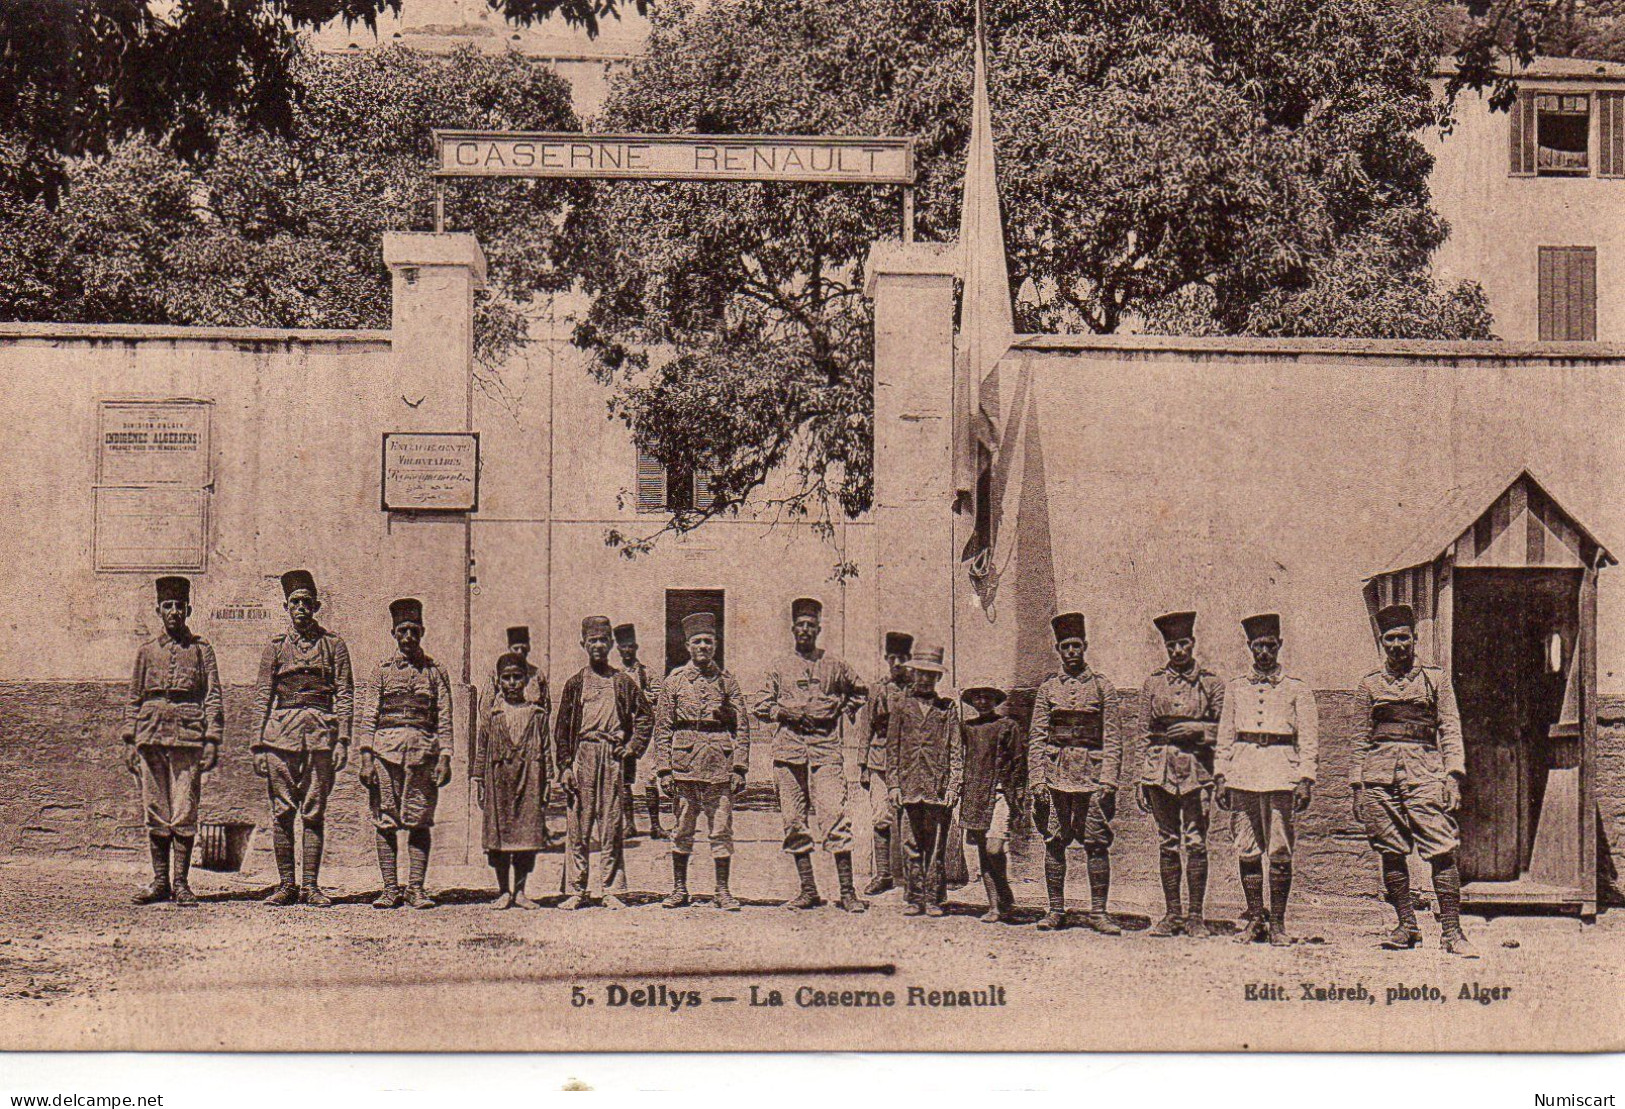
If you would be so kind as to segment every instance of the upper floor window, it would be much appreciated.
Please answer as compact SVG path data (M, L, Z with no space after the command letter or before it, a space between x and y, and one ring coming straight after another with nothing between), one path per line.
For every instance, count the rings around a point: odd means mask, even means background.
M637 458L636 508L639 513L684 512L709 509L715 501L711 487L712 471L702 465L683 470L665 467L653 456L640 449Z
M1511 173L1515 176L1547 176L1586 177L1595 174L1602 177L1625 176L1625 92L1588 93L1524 91L1515 99L1511 111Z

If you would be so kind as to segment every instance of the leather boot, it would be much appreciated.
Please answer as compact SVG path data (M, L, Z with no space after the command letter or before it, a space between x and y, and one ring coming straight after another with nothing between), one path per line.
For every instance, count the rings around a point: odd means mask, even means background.
M874 873L871 881L864 891L864 897L876 897L895 888L894 878L891 872L892 828L874 828L873 832L874 842Z
M1271 858L1269 869L1270 902L1268 940L1272 946L1288 946L1293 942L1285 930L1285 914L1290 892L1292 876L1292 864L1290 858Z
M1184 928L1187 937L1198 939L1207 938L1212 934L1205 923L1205 893L1208 876L1208 856L1205 848L1190 850L1185 861L1185 869L1188 897Z
M171 884L173 900L177 906L196 907L199 901L189 886L189 875L194 839L176 835L173 840L172 851L173 878Z
M299 898L295 860L293 817L291 812L286 819L280 816L275 817L272 829L273 839L273 852L278 874L278 886L265 900L265 904L275 907L284 907L296 904Z
M807 852L793 855L800 883L800 890L796 897L785 903L785 908L792 910L806 910L821 906L823 902L818 893L811 853Z
M685 907L690 903L690 896L687 887L687 879L689 860L689 855L674 852L671 857L673 874L673 890L661 903L662 907L669 909Z
M1184 912L1182 902L1182 871L1181 860L1177 850L1171 853L1165 850L1159 854L1159 871L1165 902L1165 916L1148 930L1150 936L1161 938L1176 936L1182 929Z
M1064 844L1046 844L1045 877L1048 902L1048 913L1036 924L1039 931L1063 930L1067 925L1065 902L1065 888L1067 864Z
M649 840L663 840L667 838L666 833L662 825L661 806L661 799L658 787L651 782L646 788L645 796L650 825Z
M330 907L333 900L320 889L319 879L323 848L324 828L320 825L305 824L303 828L303 882L300 893L302 903L315 907Z
M839 898L837 905L841 910L851 913L861 913L866 911L868 907L867 903L857 895L855 888L852 857L850 852L837 852L834 856L838 877Z
M152 904L170 900L172 894L169 875L170 842L168 838L149 834L149 850L154 877L151 883L133 896L133 902L139 905Z
M1091 911L1087 920L1091 929L1103 935L1118 936L1122 931L1109 915L1108 906L1110 880L1110 864L1108 852L1104 848L1087 849L1086 859L1091 895Z
M1416 916L1406 857L1382 853L1381 858L1385 897L1396 912L1396 928L1380 946L1388 950L1408 950L1421 945L1422 937Z
M1240 876L1246 903L1246 910L1236 940L1241 943L1264 942L1268 937L1264 893L1263 859L1259 858L1244 858L1240 860Z
M1465 958L1478 958L1478 953L1465 935L1460 919L1461 895L1460 873L1453 853L1431 860L1435 894L1438 903L1438 916L1441 926L1441 947L1446 953Z
M732 895L730 887L731 857L719 857L714 860L716 889L715 904L718 909L733 912L741 911L741 903Z

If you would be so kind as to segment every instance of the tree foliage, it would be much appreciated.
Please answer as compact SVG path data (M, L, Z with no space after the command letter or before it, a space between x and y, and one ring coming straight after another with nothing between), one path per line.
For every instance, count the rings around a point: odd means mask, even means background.
M989 0L990 84L1009 254L1024 329L1113 331L1131 325L1214 333L1484 336L1489 320L1477 288L1435 289L1426 261L1447 230L1428 202L1429 159L1417 134L1442 118L1428 83L1441 38L1423 0ZM824 522L865 510L871 498L872 325L860 282L869 243L898 234L898 200L891 190L808 185L615 182L570 217L571 267L593 299L575 332L640 445L671 466L702 462L716 470L714 514L733 511L753 492ZM645 54L617 84L604 113L607 130L911 135L917 138L919 234L929 240L955 237L970 110L971 0L742 0L726 5L662 4ZM702 512L673 522L679 530L703 522ZM768 479L787 472L788 490Z
M63 187L68 157L102 154L127 137L145 136L193 159L213 149L222 121L283 134L291 126L299 93L296 32L337 20L374 26L380 13L400 10L402 0L0 0L0 197L43 198L54 205ZM645 11L650 0L490 0L491 7L517 23L532 23L556 15L595 34L601 20L628 8Z
M387 327L390 312L389 281L379 246L384 231L426 228L432 213L431 128L579 130L564 80L515 54L491 58L468 48L446 58L389 48L356 56L301 56L291 71L305 90L282 136L231 124L220 129L216 153L203 164L192 164L140 136L113 145L104 157L72 160L66 167L68 187L55 210L37 203L0 214L0 319L301 327ZM477 233L489 261L491 288L476 310L479 352L488 363L497 360L526 334L525 312L537 297L569 285L553 264L554 240L570 186L553 182L484 181L450 186L459 226Z

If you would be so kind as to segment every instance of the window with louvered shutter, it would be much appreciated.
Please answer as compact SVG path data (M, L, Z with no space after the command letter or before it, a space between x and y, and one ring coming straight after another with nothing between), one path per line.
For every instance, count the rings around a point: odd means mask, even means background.
M1536 116L1532 93L1524 92L1518 94L1510 107L1510 176L1533 176L1536 172Z
M1592 247L1541 247L1539 251L1539 340L1544 341L1594 341L1596 337L1596 249Z
M636 508L640 514L667 511L667 473L658 460L640 449L637 454L636 495Z
M1625 177L1625 93L1615 92L1604 92L1597 95L1598 113L1597 141L1598 145L1598 175L1604 177Z
M693 506L697 509L708 509L714 504L715 496L712 487L713 470L702 466L695 470L693 479L694 483Z

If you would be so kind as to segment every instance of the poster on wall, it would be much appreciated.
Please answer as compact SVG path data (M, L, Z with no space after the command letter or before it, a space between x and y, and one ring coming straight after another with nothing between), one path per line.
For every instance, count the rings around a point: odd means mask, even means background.
M99 405L97 467L97 484L124 486L174 484L202 488L212 482L211 403L184 399L143 400L106 400Z
M473 512L478 508L479 438L478 433L440 433L395 432L383 434L382 463L382 510L387 511L422 512Z
M95 492L95 570L100 571L156 571L201 572L206 568L207 498L206 490L172 486L99 487Z

